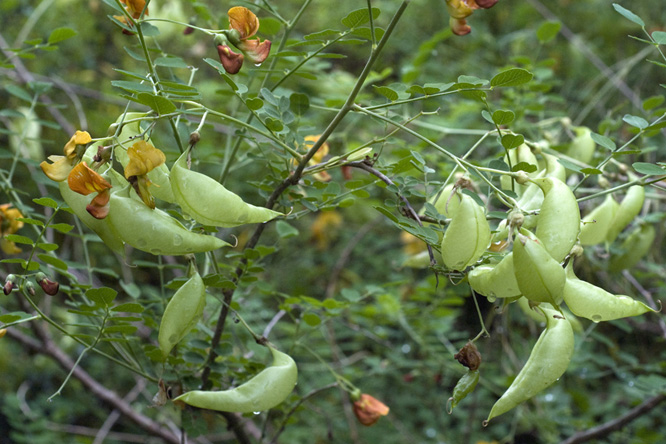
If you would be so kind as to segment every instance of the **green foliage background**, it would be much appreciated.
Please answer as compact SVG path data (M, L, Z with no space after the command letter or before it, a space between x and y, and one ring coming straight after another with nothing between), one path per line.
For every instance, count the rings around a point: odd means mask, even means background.
M167 299L183 282L185 262L134 251L126 262L118 258L70 214L60 211L53 222L74 225L70 233L48 230L44 238L58 247L53 256L66 264L67 271L40 261L41 269L61 283L61 292L53 299L38 291L37 305L68 333L64 334L38 319L13 327L25 340L9 335L0 340L0 439L0 443L93 442L97 434L110 442L161 442L125 415L109 423L114 411L99 394L91 392L75 377L48 403L68 375L43 349L43 339L27 325L37 322L50 332L52 344L74 361L86 349L71 336L91 341L108 307L87 305L82 295L90 288L110 287L118 292L114 304L135 303L143 308L131 320L112 320L120 329L106 335L98 347L139 373L87 352L78 366L121 398L133 389L130 406L174 435L184 433L193 442L234 442L238 439L221 416L174 406L151 407L159 378L195 389L207 359L225 288L230 288L240 257L249 261L235 291L232 307L258 333L262 332L299 363L299 383L293 394L277 409L240 418L252 442L267 442L285 426L279 442L367 442L400 443L557 442L616 417L649 398L666 392L665 326L662 313L597 324L583 320L571 366L560 381L532 400L483 428L481 422L525 361L543 327L516 308L477 297L478 306L461 278L401 266L407 255L400 228L375 207L400 215L397 190L418 210L437 193L454 168L451 160L422 140L393 130L384 120L350 112L329 138L330 156L342 155L376 138L377 168L393 180L393 187L358 169L348 179L341 168L330 168L331 182L323 183L309 175L279 198L278 206L290 216L267 225L258 247L243 251L256 227L221 230L223 239L238 238L239 247L216 254L216 266L200 257L202 275L209 275L209 298L205 318L163 367L156 357L157 328ZM638 131L621 119L628 113L653 121L663 115L664 63L655 45L646 45L640 27L615 12L610 2L600 0L551 2L506 0L469 18L472 34L459 38L450 32L444 1L412 0L355 102L400 122L417 117L408 127L459 157L480 141L472 162L484 166L505 154L482 113L487 107L470 92L445 95L393 107L391 98L407 99L411 85L473 83L472 78L490 79L505 68L524 68L535 75L530 84L486 91L490 109L511 109L517 117L509 128L531 141L548 140L556 151L563 151L568 138L564 121L586 126L622 145ZM35 106L41 132L31 141L32 154L19 157L11 184L3 180L0 203L21 201L24 216L46 221L52 211L31 201L45 195L60 202L57 186L42 174L38 165L47 155L58 154L75 129L88 130L94 138L102 137L129 103L110 81L129 80L120 70L145 74L145 62L127 53L138 49L136 38L125 35L106 17L114 12L104 1L1 1L0 6L0 47L7 57L13 48L22 58L0 69L0 166L4 179L14 156L11 139L29 102L21 98L16 86L33 98L30 80L52 85ZM321 134L350 92L370 54L370 43L364 39L328 47L329 57L315 57L273 91L285 124L278 136L286 145L302 147L304 136ZM270 141L223 119L209 118L198 146L199 170L219 179L249 202L260 206L293 168L290 156ZM161 34L148 40L154 57L181 57L175 68L159 67L161 79L196 85L202 104L243 120L248 110L217 71L201 60L218 58L211 38L199 32L184 36L180 25L154 22ZM658 227L654 248L638 266L619 275L607 271L608 252L587 248L577 275L614 293L664 300L663 183L648 189L651 204L643 216ZM275 56L282 31L278 20L265 11L268 4L289 20L303 4L293 1L244 3L261 18L260 36L274 41L275 70L268 74L269 59L260 67L247 66L232 80L249 88L244 100L261 96L267 109L271 100L261 87L270 88L303 57L299 54ZM267 352L253 341L240 323L227 321L211 371L216 390L247 379L267 364ZM329 29L344 31L341 18L366 4L347 0L335 2L312 1L286 42L286 52L317 49L302 43L307 35ZM236 4L207 1L152 1L149 18L168 18L207 27L227 28L226 10ZM449 415L446 401L464 369L452 356L481 330L481 319L491 335L476 342L483 357L480 385ZM347 392L326 386L337 381L330 369L389 405L391 413L374 427L362 428L355 422ZM610 443L658 443L666 434L658 408L603 438ZM664 162L664 129L643 132L620 162ZM660 0L620 3L644 19L650 32L666 27L666 9ZM172 163L180 153L169 124L160 120L151 138ZM35 311L15 294L0 298L0 314ZM383 0L370 2L381 11L375 25L385 28L400 2ZM296 93L307 95L310 107L300 116L278 102ZM47 48L39 45L61 26L75 30L77 35ZM552 40L537 37L548 21L563 26ZM577 190L577 198L601 191L594 179ZM198 124L183 119L177 129L183 141ZM16 263L0 263L0 277L21 272ZM614 186L624 179L619 169L607 175ZM584 213L602 200L581 201ZM28 225L18 233L35 238L37 233ZM316 391L291 414L301 398ZM23 245L23 260L32 246ZM82 317L83 308L96 313Z

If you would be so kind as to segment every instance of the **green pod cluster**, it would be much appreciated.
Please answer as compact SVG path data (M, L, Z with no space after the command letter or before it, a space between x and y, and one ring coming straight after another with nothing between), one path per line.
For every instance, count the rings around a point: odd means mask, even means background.
M233 227L245 224L266 222L282 214L267 208L254 206L246 203L237 195L226 189L222 184L203 174L188 169L186 163L188 150L174 163L171 172L171 187L177 203L185 213L201 224L220 227Z
M599 287L577 278L573 271L572 263L570 262L567 267L567 279L563 293L563 298L570 310L577 316L585 318L597 322L606 321L628 317L641 315L649 311L655 311L646 305L626 295L615 295L610 293Z
M562 261L569 253L577 240L580 229L580 213L577 201L571 189L562 181L553 177L548 177L533 180L544 192L544 200L537 221L536 235L550 255L558 262Z
M629 225L640 212L643 206L645 199L645 191L643 186L636 185L629 188L624 198L620 204L610 225L606 237L606 241L610 243L614 242L622 231Z
M566 370L570 362L574 349L574 339L573 330L570 322L555 311L547 308L541 308L545 314L546 328L540 336L532 350L527 362L506 391L494 405L490 412L486 422L510 410L545 389L559 379Z
M202 391L198 390L186 392L173 400L180 401L195 407L218 411L243 413L258 412L268 410L283 402L292 391L297 381L297 366L293 359L288 355L277 350L273 347L269 347L273 357L273 364L263 370L247 382L233 389L222 391Z
M593 158L596 146L594 141L591 136L591 130L586 127L574 127L573 130L575 134L575 137L569 145L568 149L566 151L566 155L588 165Z
M509 298L521 295L515 275L514 271L513 256L513 251L503 257L498 263L490 264L486 264L476 267L468 273L468 281L471 287L474 291L491 299L498 298Z
M173 347L183 339L202 317L205 306L206 295L204 282L196 269L187 282L178 289L167 305L162 317L159 330L158 339L159 347L162 352L164 359L168 356Z
M86 209L87 206L95 196L91 195L85 196L75 192L70 189L66 180L58 183L61 195L66 204L70 207L78 218L89 228L96 233L105 244L114 252L124 256L124 242L110 225L108 219L97 219L90 215Z
M448 399L449 406L448 410L451 414L452 409L456 407L467 395L473 392L479 380L479 370L473 370L475 371L468 370L459 380L454 388L452 396Z
M556 307L562 301L562 293L566 279L565 271L560 265L548 252L538 239L523 234L519 234L514 244L513 255L514 275L521 293L529 300L540 303L545 302L549 303Z
M129 196L129 187L122 191L111 193L109 214L107 218L111 227L118 238L137 249L156 255L180 255L210 251L229 245L229 244L214 236L195 233L186 229L175 219L162 210L156 209L151 209L141 202Z
M625 238L620 247L621 254L612 255L609 265L609 270L615 272L632 268L648 253L653 246L654 241L656 237L656 231L654 226L650 224L644 223L637 227Z
M150 171L147 175L148 179L152 182L150 193L157 198L166 202L173 203L177 203L173 194L169 174L169 170L165 163ZM120 134L118 138L120 145L114 149L114 154L124 168L129 162L129 157L127 154L127 149L140 139L136 137L142 133L139 120L123 126ZM126 121L137 119L147 115L143 113L126 113L123 118L122 114L115 123L119 124L121 120ZM149 139L146 141L152 145L152 143Z
M582 226L579 235L579 240L582 246L586 246L595 245L604 242L607 238L608 233L620 205L615 200L609 193L600 205L595 208L582 219Z
M443 261L447 268L455 270L462 270L474 263L483 255L489 244L491 236L490 228L485 216L484 208L478 205L470 195L462 194L461 201L444 234L441 245L441 252Z

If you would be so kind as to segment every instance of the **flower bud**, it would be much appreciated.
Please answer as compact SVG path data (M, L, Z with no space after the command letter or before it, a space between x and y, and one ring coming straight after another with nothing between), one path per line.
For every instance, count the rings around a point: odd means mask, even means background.
M200 140L200 133L197 131L192 131L194 132L190 133L189 140L189 144L192 146L197 144Z
M7 332L7 329L0 329L0 338L4 337Z
M35 277L35 279L40 286L47 295L56 295L59 289L59 284L47 278L45 274L39 271Z
M14 287L14 281L16 280L16 276L12 274L9 274L6 279L5 284L3 288L3 291L5 295L9 295L13 289Z
M478 369L481 363L482 359L481 355L474 343L469 342L453 357L459 362L466 367L470 369L470 371L474 371Z
M379 420L381 416L386 416L389 412L389 407L382 403L382 402L367 394L361 394L359 399L353 403L353 412L361 424L366 426L370 426L374 424Z
M25 288L28 293L32 296L36 296L36 292L34 284L30 281L26 281L25 284Z

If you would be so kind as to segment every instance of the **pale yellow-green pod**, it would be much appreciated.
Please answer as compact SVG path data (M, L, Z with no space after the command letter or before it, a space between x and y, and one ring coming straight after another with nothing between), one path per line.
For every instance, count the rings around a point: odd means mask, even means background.
M509 150L509 157L504 156L504 161L509 166L509 159L511 167L513 167L520 163L524 162L537 167L538 169L538 160L527 144L523 144L513 149ZM508 190L512 189L512 178L508 175L501 175L500 182L502 189ZM518 196L521 196L527 186L528 185L522 185L515 183L515 191ZM539 174L538 170L527 174L530 177L535 177Z
M609 266L610 271L615 272L632 268L653 248L656 235L655 227L651 224L645 223L634 229L621 244L620 248L623 252L618 255L612 255Z
M600 205L595 208L582 219L582 226L579 234L579 238L581 245L586 246L595 245L604 242L614 219L616 213L620 205L615 200L609 193Z
M67 180L58 183L61 195L66 204L71 207L77 217L89 228L97 234L100 238L111 250L124 257L124 242L117 234L109 224L108 219L97 219L90 215L86 209L96 195L94 193L87 196L74 192L69 188Z
M489 225L483 208L475 202L473 198L462 193L461 202L444 234L441 245L442 259L447 268L454 270L463 270L474 263L483 255L489 244L491 235Z
M454 191L454 184L446 185L437 198L434 202L433 205L441 215L451 218L456 211L460 203L461 199L460 194Z
M591 136L591 130L586 127L573 127L575 137L569 145L569 147L566 152L566 155L575 159L585 164L589 164L594 155L595 149L595 143Z
M169 170L165 163L148 172L147 177L152 183L150 189L150 193L158 199L171 203L177 203L173 194L169 178ZM114 154L124 168L129 162L127 151L133 144L142 139L138 137L142 132L140 125L140 121L136 121L123 126L122 130L118 138L119 146L115 147ZM126 113L124 117L121 115L116 122L118 125L123 118L123 122L140 118L147 115L143 113ZM149 138L147 142L154 146Z
M578 279L573 272L572 262L569 262L566 272L567 274L567 279L564 290L563 297L565 302L571 311L577 316L589 319L595 322L607 321L621 318L641 315L649 311L655 311L643 303L625 295L614 295L601 288L582 280Z
M468 281L471 287L474 291L491 299L498 298L508 298L518 296L521 294L514 272L513 259L513 252L506 254L498 263L480 265L471 270L468 275Z
M548 177L554 177L562 181L566 181L566 168L559 162L557 157L546 153L542 153L543 161L539 163L544 171L545 169L545 175Z
M204 313L206 295L204 282L198 272L194 271L188 281L179 288L169 302L166 307L161 320L158 337L159 346L164 358L168 356L173 347L181 341L196 325Z
M171 171L171 184L174 195L178 204L186 214L203 225L222 227L233 227L245 224L266 222L282 214L267 208L254 206L243 201L241 197L226 189L222 184L206 175L188 169L186 161L188 150L174 164Z
M540 179L532 179L544 191L544 200L537 220L536 237L540 240L547 251L557 262L561 262L569 253L577 240L580 229L580 213L577 201L571 189L562 181L552 176Z
M541 309L548 308L543 304L538 304L532 307L529 300L523 297L520 297L517 302L518 305L525 315L536 322L543 323L546 321L545 316ZM584 329L580 321L565 307L560 306L559 309L566 319L568 319L572 327L574 332L583 333Z
M426 250L409 256L402 262L401 266L404 267L413 268L424 269L429 267L431 262L429 252Z
M545 307L539 307L545 314L546 327L535 344L527 361L510 386L493 406L484 425L493 418L507 412L523 402L531 398L557 381L567 369L574 351L574 336L572 327L568 319L562 317L559 312Z
M629 188L625 196L615 214L615 216L607 232L606 241L610 243L614 242L622 231L628 226L641 211L645 200L645 191L643 186L636 185Z
M533 302L547 302L557 307L561 301L566 277L564 269L559 264L547 251L537 238L521 234L529 232L522 230L514 242L513 257L514 274L522 295Z

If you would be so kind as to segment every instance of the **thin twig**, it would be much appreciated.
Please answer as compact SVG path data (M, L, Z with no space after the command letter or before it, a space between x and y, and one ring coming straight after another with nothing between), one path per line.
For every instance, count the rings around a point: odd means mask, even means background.
M656 407L666 399L666 394L660 394L651 398L634 408L628 411L624 414L612 420L598 426L585 431L578 432L566 440L559 444L577 444L605 437L613 432L621 429L632 421L645 414Z

